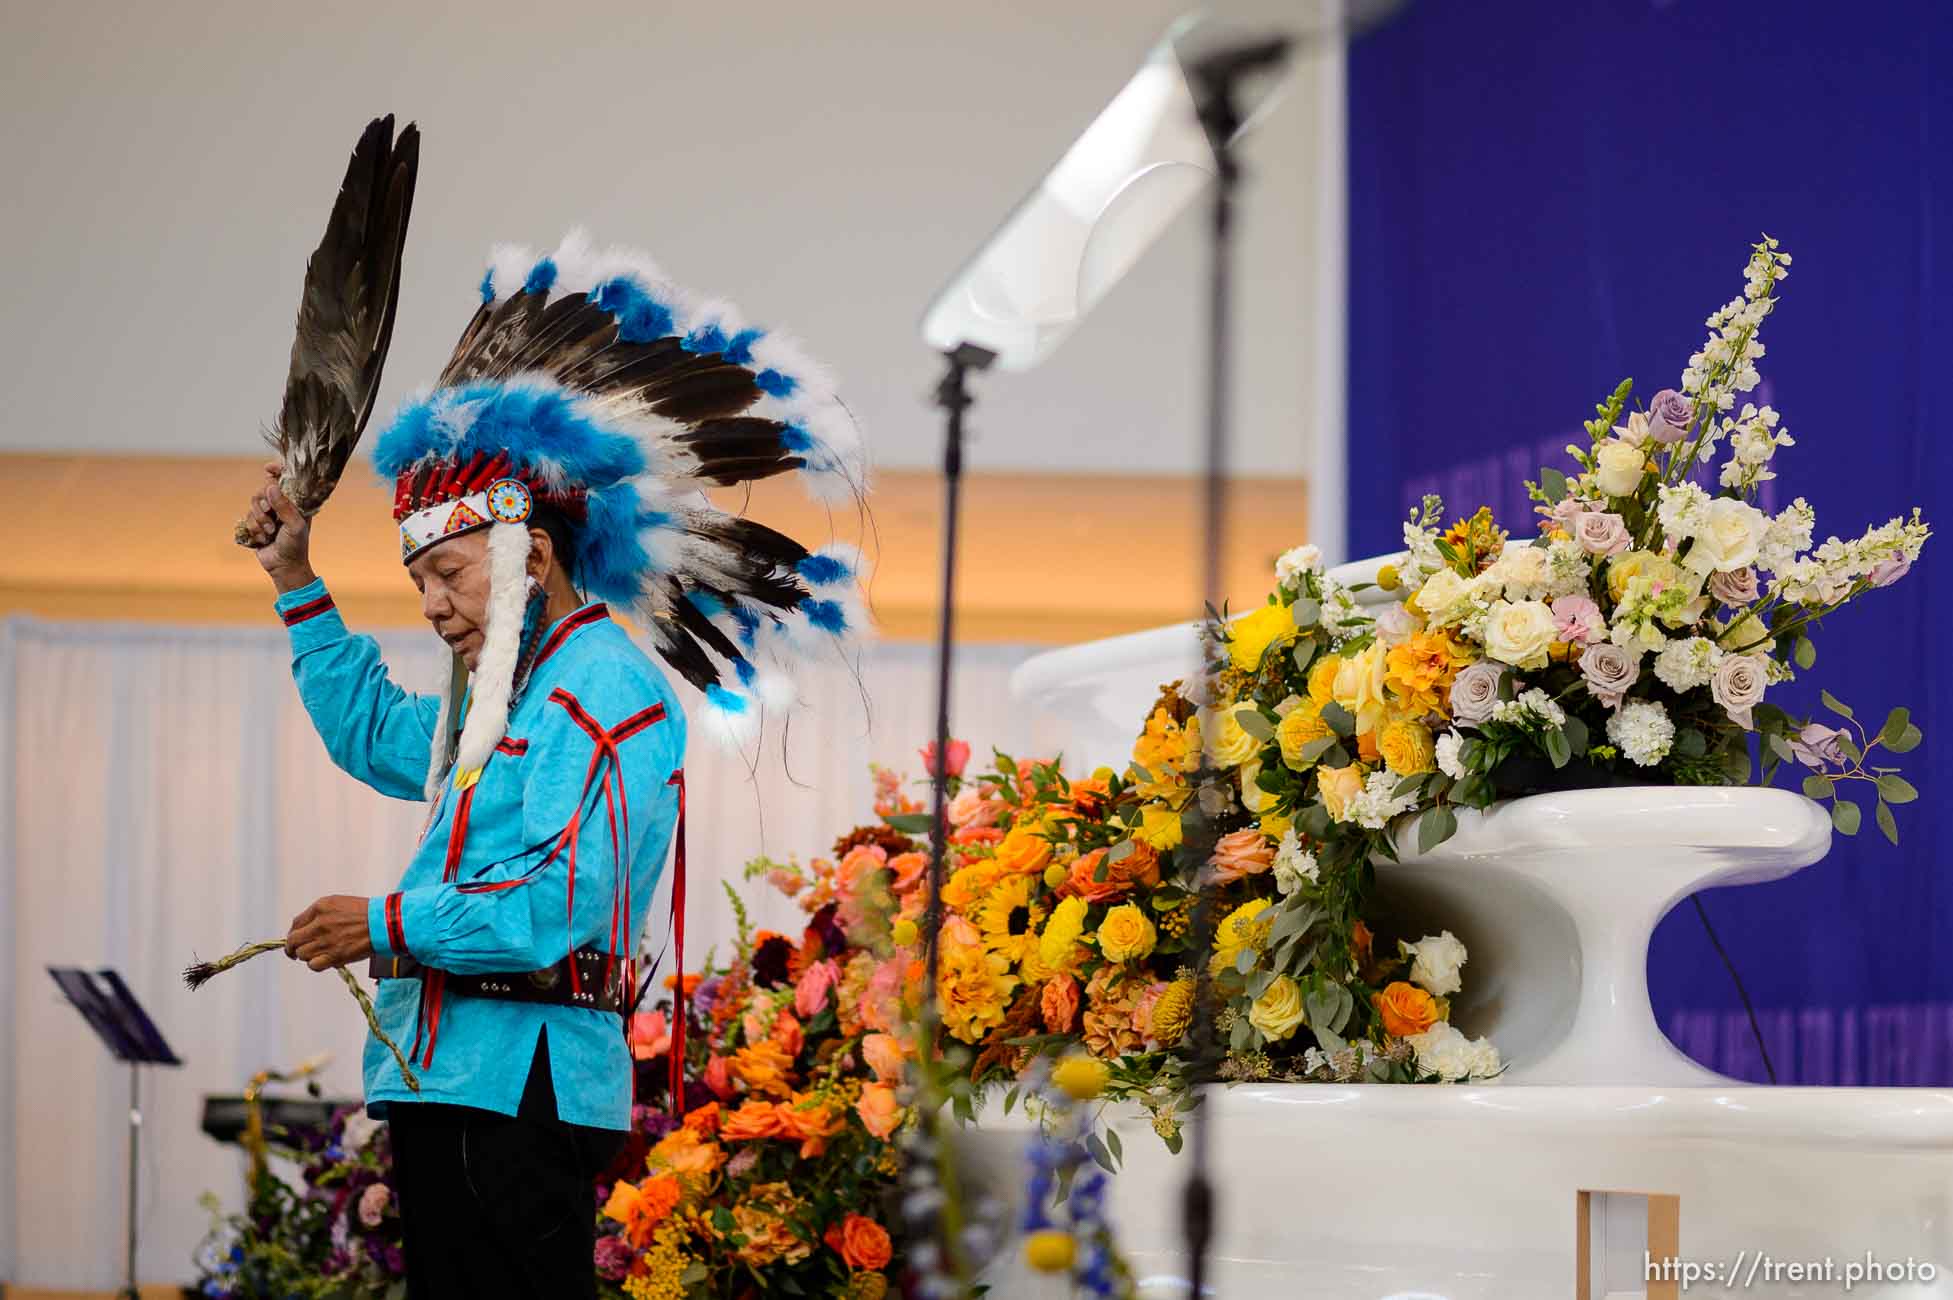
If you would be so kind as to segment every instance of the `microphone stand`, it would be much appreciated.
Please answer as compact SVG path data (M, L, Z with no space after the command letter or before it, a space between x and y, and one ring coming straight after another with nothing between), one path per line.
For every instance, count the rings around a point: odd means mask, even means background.
M1277 68L1288 57L1292 38L1277 36L1216 50L1188 63L1185 69L1199 118L1215 154L1216 174L1210 218L1209 342L1203 526L1195 544L1202 550L1203 599L1198 621L1204 703L1212 704L1213 667L1221 651L1216 634L1223 596L1221 566L1225 548L1225 491L1231 417L1232 336L1231 321L1236 200L1242 172L1233 145L1243 123L1237 97L1240 81L1249 74ZM1189 1169L1182 1195L1182 1221L1191 1298L1201 1300L1208 1292L1207 1261L1214 1233L1215 1197L1211 1174L1211 1118L1190 1114ZM1194 1059L1190 1085L1198 1089L1212 1081L1220 1055L1211 1005L1212 988L1208 968L1215 930L1212 891L1200 887L1190 929L1195 972ZM1210 813L1207 793L1220 775L1213 761L1212 736L1203 728L1201 757L1194 775L1191 828L1183 843L1199 882L1217 838L1216 819L1228 808L1229 794L1218 789Z

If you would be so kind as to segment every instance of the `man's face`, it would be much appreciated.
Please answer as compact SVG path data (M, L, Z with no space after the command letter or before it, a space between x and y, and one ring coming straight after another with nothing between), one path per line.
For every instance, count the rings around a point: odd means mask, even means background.
M483 644L489 595L488 530L480 529L438 543L414 559L407 568L421 594L423 616L455 653L459 654L471 672L475 669Z

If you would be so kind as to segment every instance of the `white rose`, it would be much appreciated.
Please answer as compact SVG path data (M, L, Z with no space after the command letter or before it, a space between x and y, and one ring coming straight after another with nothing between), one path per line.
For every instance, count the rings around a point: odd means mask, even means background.
M1489 657L1521 669L1539 668L1546 664L1548 649L1556 638L1556 625L1549 607L1540 601L1509 602L1501 600L1492 606L1485 621L1483 641Z
M1637 447L1628 442L1615 440L1604 443L1595 451L1596 481L1599 489L1609 497L1624 497L1632 495L1640 485L1646 465L1644 453Z
M1458 621L1473 591L1472 584L1449 568L1440 570L1429 577L1409 604L1424 615L1435 626L1441 627Z
M1387 644L1394 645L1407 640L1418 628L1418 620L1403 603L1388 605L1375 615L1375 631L1378 638Z
M1724 497L1713 500L1708 507L1707 516L1684 557L1684 565L1699 576L1719 570L1728 571L1746 568L1756 562L1770 521L1761 511L1737 499Z
M1304 544L1281 554L1276 563L1276 573L1280 586L1291 586L1303 573L1321 571L1321 550L1313 544Z
M1412 959L1410 980L1435 996L1448 996L1462 989L1461 967L1467 960L1467 949L1448 929L1437 936L1427 936L1413 944L1400 942L1401 954Z

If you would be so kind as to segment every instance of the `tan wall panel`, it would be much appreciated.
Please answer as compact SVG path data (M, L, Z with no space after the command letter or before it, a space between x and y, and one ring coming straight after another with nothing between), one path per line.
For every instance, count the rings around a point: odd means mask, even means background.
M0 454L0 516L6 519L6 545L0 548L0 614L192 623L263 623L269 620L270 588L250 555L230 542L230 529L257 481L256 460ZM964 640L1062 643L1129 631L1186 618L1198 602L1198 483L1180 476L979 474L967 477L958 607L959 633ZM880 474L870 501L872 522L840 510L832 517L832 533L863 544L875 566L870 593L884 637L921 640L934 636L940 561L941 478L914 470ZM315 524L314 564L356 626L418 624L418 599L399 564L388 490L357 468ZM1306 483L1300 479L1237 480L1230 485L1225 586L1235 608L1264 598L1275 554L1306 539ZM749 513L810 542L830 535L828 508L811 502L789 484L760 484L751 495ZM744 495L727 493L721 503L735 508Z

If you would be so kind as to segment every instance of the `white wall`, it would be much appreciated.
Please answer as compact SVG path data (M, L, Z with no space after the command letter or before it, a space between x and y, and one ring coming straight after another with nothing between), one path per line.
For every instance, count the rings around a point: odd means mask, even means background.
M483 254L500 239L547 245L579 221L603 240L644 244L682 281L733 297L756 319L790 328L840 371L884 465L933 464L939 437L924 398L937 373L914 328L926 301L1124 79L1178 5L1174 0L1010 0L978 6L868 0L726 5L597 0L294 4L287 0L70 0L0 9L1 241L9 260L0 309L0 449L248 453L276 403L303 257L315 243L347 151L367 116L390 109L421 124L425 147L399 327L382 407L433 375L472 308ZM1304 473L1310 440L1341 421L1341 62L1311 62L1252 143L1253 189L1245 221L1239 469L1268 474ZM1203 250L1199 220L1187 218L1044 371L982 383L977 467L1182 472L1196 467ZM1297 0L1235 0L1226 10L1293 17Z

